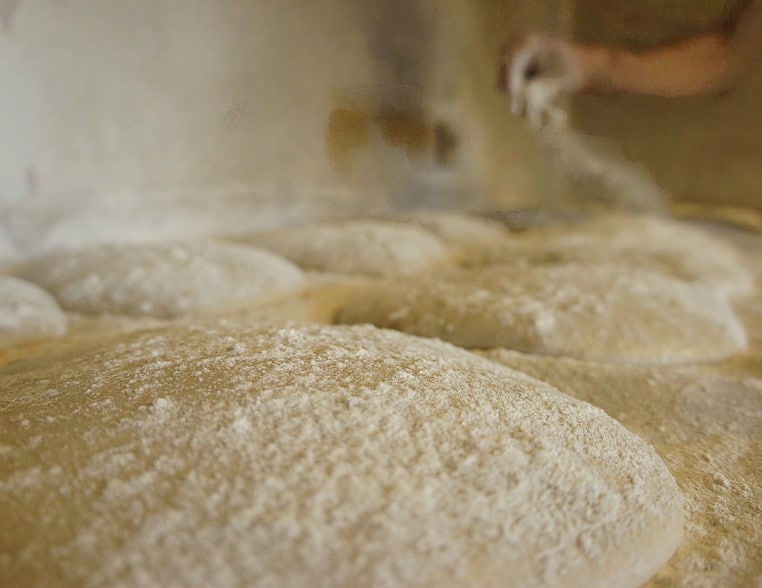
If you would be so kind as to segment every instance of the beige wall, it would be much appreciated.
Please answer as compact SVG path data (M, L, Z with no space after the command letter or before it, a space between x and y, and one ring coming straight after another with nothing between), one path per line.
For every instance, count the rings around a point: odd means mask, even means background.
M33 209L42 215L66 215L85 207L108 208L117 223L121 211L200 206L212 199L224 207L262 201L317 214L404 202L513 205L533 198L536 173L533 142L522 123L508 116L505 102L493 89L497 44L510 33L542 22L552 27L557 13L528 3L487 1L476 11L473 3L453 0L281 0L39 0L0 0L3 24L0 30L0 199L7 223L9 209ZM446 164L437 163L431 142L418 152L410 146L419 134L443 119L457 138L457 148ZM330 127L336 110L359 113L361 128ZM418 71L428 75L417 87Z
M158 0L80 0L28 2L20 2L10 31L0 38L0 77L5 83L0 98L0 188L5 197L32 193L55 198L85 192L224 189L228 184L267 189L281 181L326 183L331 179L322 157L322 130L332 88L362 83L364 74L363 42L342 2L307 1L299 11L288 8L289 2Z
M570 20L571 1L558 0L534 3L511 0L216 0L0 0L0 229L10 228L17 247L41 240L51 247L79 232L106 240L130 231L136 239L162 231L183 234L190 223L197 233L233 225L242 230L273 222L415 204L468 206L478 208L515 206L550 197L542 180L549 171L524 123L508 115L505 98L494 90L496 56L499 45L518 31L533 29L560 31ZM682 100L591 98L580 102L576 121L582 130L613 139L631 159L645 162L660 181L681 198L749 203L759 202L762 138L759 128L762 68L755 67L731 97ZM625 2L619 10L612 1L577 0L573 15L579 35L620 21L632 44L641 30L643 45L680 30L685 19L653 17ZM444 161L437 161L436 129L448 131L455 147Z

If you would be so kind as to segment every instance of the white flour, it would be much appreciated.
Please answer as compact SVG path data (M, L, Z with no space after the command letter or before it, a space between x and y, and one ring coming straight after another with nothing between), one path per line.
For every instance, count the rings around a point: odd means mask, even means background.
M446 344L366 327L241 328L221 323L213 326L175 327L137 334L41 373L21 370L0 376L1 429L0 511L5 527L0 569L5 584L76 586L492 586L639 586L665 562L679 541L682 513L674 480L651 448L596 408L570 398L537 381Z
M229 244L196 242L186 243L124 245L97 245L86 249L49 254L20 266L19 275L51 291L65 309L90 314L116 313L137 316L174 317L191 311L264 296L283 295L302 286L303 276L301 270L293 264L267 251Z
M13 277L0 275L0 348L8 347L33 340L61 336L66 330L66 318L54 298L50 294L31 283Z
M643 363L667 363L721 358L743 350L746 345L745 329L726 300L698 284L690 284L658 272L624 263L568 263L531 265L518 260L512 264L493 265L474 269L444 271L372 284L351 298L337 313L337 321L348 324L369 323L422 336L437 337L467 348L501 347L539 353L601 360Z

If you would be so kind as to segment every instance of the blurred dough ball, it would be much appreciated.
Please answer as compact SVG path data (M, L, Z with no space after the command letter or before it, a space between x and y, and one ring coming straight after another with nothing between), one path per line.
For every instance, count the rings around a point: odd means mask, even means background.
M509 247L511 243L511 235L507 228L499 222L474 215L454 211L414 210L402 214L398 217L399 221L412 225L418 225L433 233L449 246L468 250L475 247L495 246L502 243Z
M0 276L0 348L45 338L61 336L66 330L66 318L56 301L50 294L31 283L9 276Z
M95 245L85 249L46 255L21 266L19 274L51 291L65 309L90 314L108 313L165 318L177 316L198 309L205 309L256 298L278 295L300 288L303 282L303 273L298 267L270 252L231 244L196 242L197 243Z
M728 302L708 289L640 267L627 265L566 263L531 266L508 264L444 271L411 279L390 280L364 288L348 300L337 312L336 322L350 324L367 323L428 337L436 337L466 348L506 348L529 352L610 361L663 363L713 359L728 356L745 348L747 341L745 330Z
M333 273L369 276L385 276L417 272L450 261L450 251L436 236L423 228L385 221L363 220L342 222L314 224L283 228L254 234L247 241L283 256L305 269L319 270Z
M721 293L731 295L748 295L754 288L754 276L737 249L726 240L712 234L707 230L668 218L620 213L611 213L594 217L586 221L559 227L529 231L522 235L520 251L513 242L506 246L498 242L475 253L471 261L472 265L513 261L519 258L534 262L619 262L657 269L675 277L704 284Z

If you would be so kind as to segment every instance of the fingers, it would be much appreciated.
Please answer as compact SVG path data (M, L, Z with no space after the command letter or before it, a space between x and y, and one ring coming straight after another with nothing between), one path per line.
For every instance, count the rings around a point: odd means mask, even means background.
M511 110L514 115L523 116L527 115L527 93L532 83L542 76L542 68L540 63L542 48L535 39L530 39L525 46L516 51L513 56L509 73L508 86L511 102Z
M566 121L565 112L555 104L557 100L567 87L567 73L563 67L560 42L554 39L537 35L530 35L503 58L499 70L499 87L509 94L511 112L517 116L526 117L532 126L563 125Z
M548 126L559 127L564 127L567 122L566 112L556 104L559 97L563 91L563 82L553 78L543 78L535 81L527 86L524 97L525 101L525 110L524 114L532 127L537 128Z

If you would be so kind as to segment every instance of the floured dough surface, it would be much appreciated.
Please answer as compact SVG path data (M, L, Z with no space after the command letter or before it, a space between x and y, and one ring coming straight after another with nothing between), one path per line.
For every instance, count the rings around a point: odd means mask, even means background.
M165 318L177 316L196 309L203 309L237 301L280 294L300 288L303 282L303 272L293 264L267 251L237 245L200 242L196 243L96 245L88 249L51 254L21 266L20 275L51 291L65 309L90 314L108 313Z
M248 241L277 253L304 268L346 274L373 276L382 276L415 272L448 261L450 254L446 246L433 234L421 227L382 221L360 220L334 223L317 224L283 228L259 233L250 237Z
M45 370L6 369L0 377L0 451L0 517L3 521L0 569L5 584L31 586L143 586L147 585L300 587L427 586L639 586L667 560L681 538L681 500L674 481L653 449L601 411L522 374L446 344L368 327L234 327L222 322L202 326L175 326L126 336L119 342Z
M568 263L531 266L509 264L446 271L406 280L396 280L372 285L349 300L337 313L337 323L369 323L427 337L436 337L467 348L490 348L501 347L537 353L611 361L662 363L712 359L730 355L746 347L746 332L727 301L708 289L637 266L606 264L596 265Z
M481 263L507 261L522 258L532 261L564 261L600 263L620 260L625 263L658 269L676 277L706 285L720 293L731 295L747 295L754 289L754 275L739 252L729 241L711 234L708 230L675 220L654 216L620 213L610 213L594 217L586 221L527 234L520 252L511 244L507 246L498 243L483 249Z
M474 247L493 246L500 243L510 244L510 234L506 227L499 222L464 213L453 211L413 210L399 216L402 222L423 227L433 233L448 245L469 249Z
M686 524L683 540L676 554L654 579L653 587L670 586L680 587L753 586L759 582L762 529L759 515L762 502L762 486L758 483L762 456L762 379L720 374L705 368L634 366L595 363L564 358L550 358L503 350L494 350L486 353L492 359L563 388L565 392L602 408L632 431L652 443L677 479L685 499Z
M52 296L32 283L9 276L0 276L0 348L35 340L40 339L61 336L66 330L66 317Z
M4 231L0 230L0 269L6 266L10 266L15 258L18 254L8 235Z

